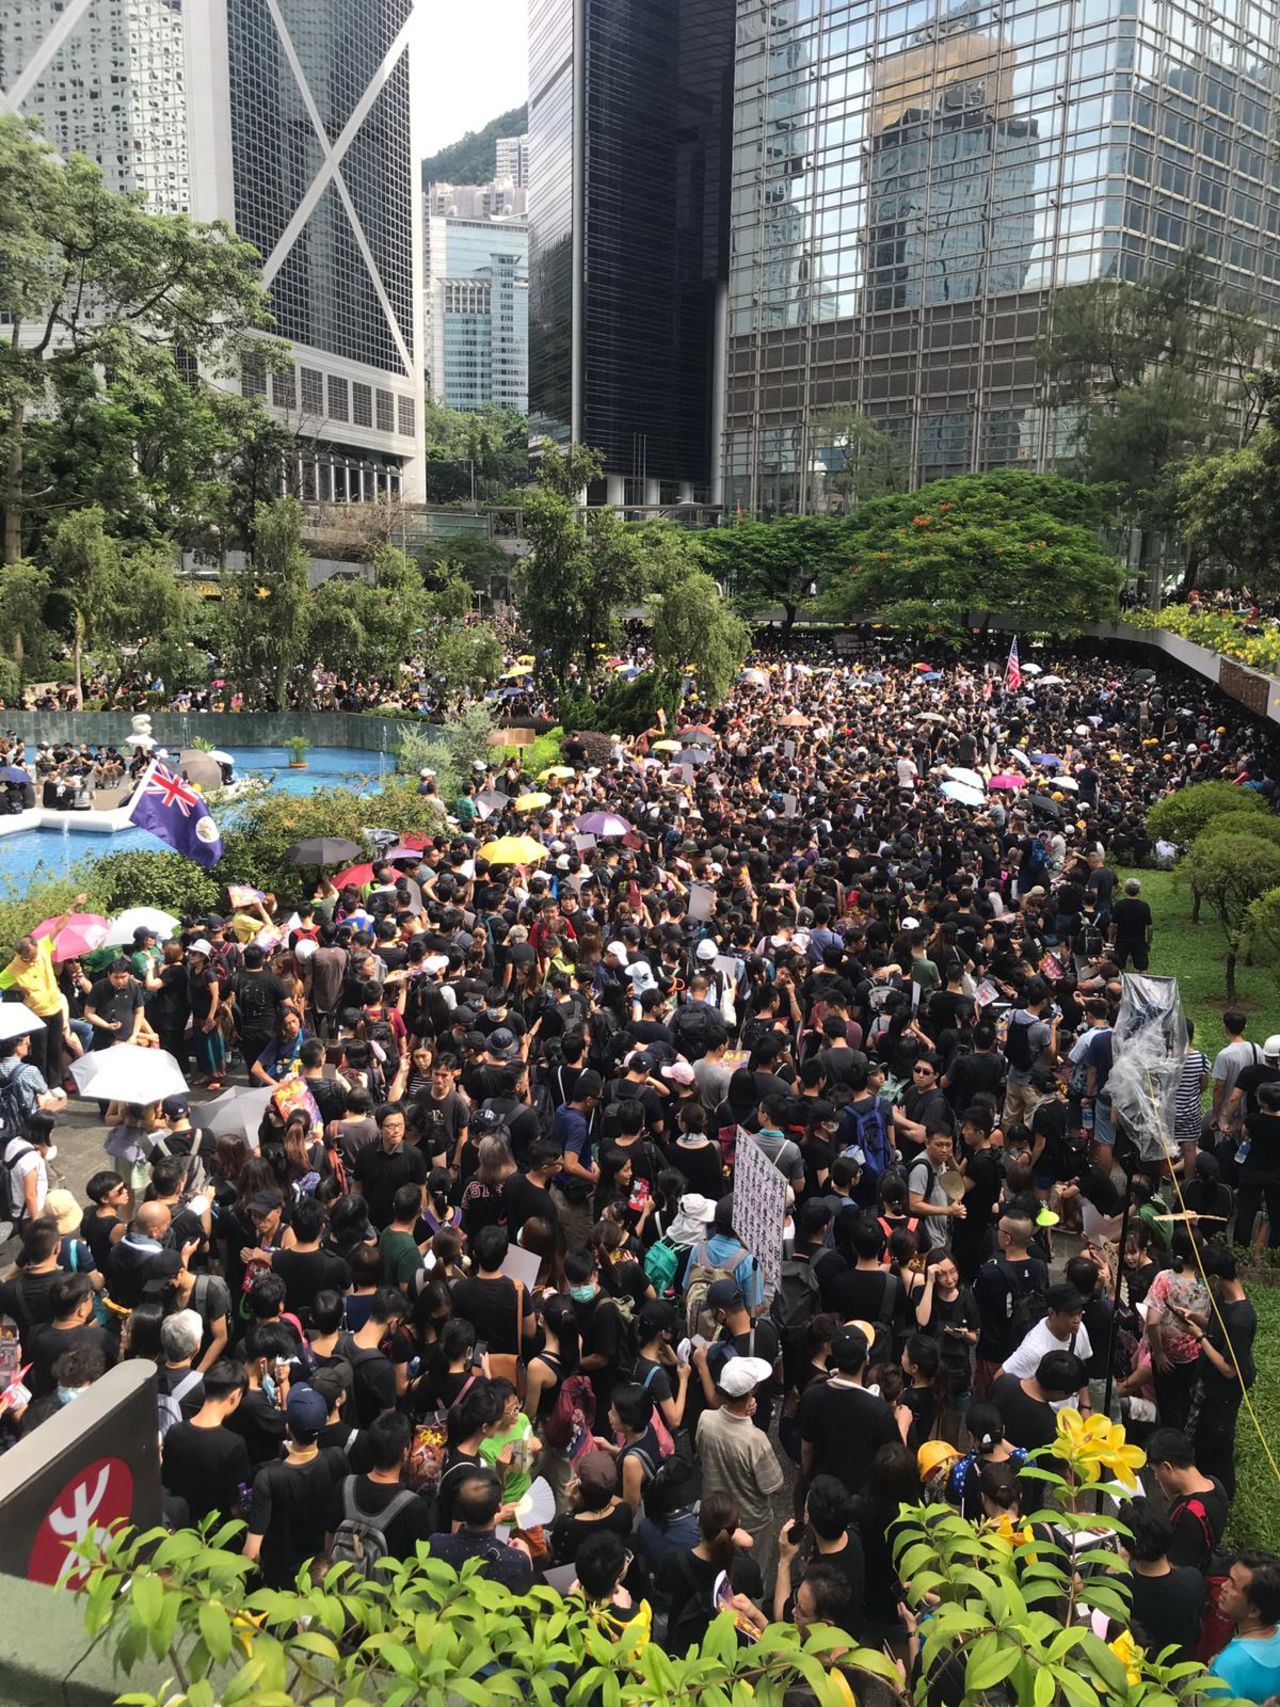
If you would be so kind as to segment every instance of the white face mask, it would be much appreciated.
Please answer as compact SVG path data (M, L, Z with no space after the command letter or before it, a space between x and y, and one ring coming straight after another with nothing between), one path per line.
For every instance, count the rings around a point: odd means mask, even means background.
M44 1158L47 1163L56 1159L58 1154L58 1150L56 1145L51 1145L44 1151Z

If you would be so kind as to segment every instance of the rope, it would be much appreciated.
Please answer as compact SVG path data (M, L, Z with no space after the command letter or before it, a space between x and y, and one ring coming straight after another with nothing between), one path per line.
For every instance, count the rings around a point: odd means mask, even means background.
M1232 1364L1244 1406L1276 1480L1280 1485L1280 1468L1268 1442L1250 1398L1225 1320L1204 1268L1200 1248L1200 1239L1195 1235L1193 1222L1186 1223L1193 1228L1191 1243L1195 1263L1209 1299L1211 1308L1220 1328L1226 1355ZM1170 1175L1182 1213L1188 1213L1179 1178L1170 1165ZM1159 1106L1154 1087L1149 1082L1149 1088L1154 1108Z

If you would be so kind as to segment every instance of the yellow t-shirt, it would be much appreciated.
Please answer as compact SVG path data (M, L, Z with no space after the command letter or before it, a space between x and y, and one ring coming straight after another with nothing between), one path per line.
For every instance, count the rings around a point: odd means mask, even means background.
M44 937L37 942L35 959L28 963L16 955L0 975L0 989L15 988L22 990L25 1005L43 1019L62 1011L62 999L53 962L53 937Z

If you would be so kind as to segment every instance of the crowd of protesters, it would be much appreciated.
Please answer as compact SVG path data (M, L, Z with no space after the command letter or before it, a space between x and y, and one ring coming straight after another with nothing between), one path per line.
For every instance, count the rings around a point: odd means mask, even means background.
M1280 1040L1237 1013L1187 1046L1170 1157L1134 1162L1107 1099L1124 970L1160 970L1162 945L1138 878L1117 871L1146 855L1144 812L1167 789L1212 776L1272 795L1280 768L1267 735L1200 682L1076 655L1010 682L988 656L949 663L768 643L724 707L629 741L570 740L545 806L515 808L533 782L515 764L467 782L444 837L352 886L329 882L197 920L88 967L24 940L0 981L47 1021L40 1035L1 1046L0 1097L22 1125L3 1147L3 1182L21 1245L0 1301L19 1338L27 1395L0 1423L19 1439L123 1358L154 1364L169 1521L238 1516L263 1583L287 1585L307 1560L411 1558L420 1542L521 1592L545 1578L657 1629L680 1651L731 1603L745 1636L772 1618L835 1624L913 1664L916 1628L892 1559L900 1503L944 1498L976 1524L1007 1522L1040 1501L1022 1466L1054 1439L1061 1408L1110 1412L1148 1453L1143 1494L1125 1510L1138 1640L1217 1659L1233 1693L1261 1702L1280 1689L1280 1562L1221 1551L1236 1480L1236 1423L1253 1376L1255 1319L1229 1242L1280 1241ZM122 1042L158 1042L220 1100L214 1125L195 1094L105 1109L104 1160L81 1198L59 1186L53 1164L71 1057ZM783 1257L776 1285L735 1225L735 1161L744 1144L761 1148L788 1188ZM540 844L517 865L488 859L482 847L509 834ZM261 1096L236 1130L232 1114L247 1082ZM604 810L625 822L591 836L579 824Z

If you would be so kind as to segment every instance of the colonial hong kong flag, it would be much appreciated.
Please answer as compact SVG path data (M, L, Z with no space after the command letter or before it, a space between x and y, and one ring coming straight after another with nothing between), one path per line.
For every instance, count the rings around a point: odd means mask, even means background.
M154 760L141 779L128 813L129 820L165 841L177 851L204 867L212 867L222 855L222 838L200 795L192 785Z
M1023 677L1020 665L1017 636L1015 635L1012 641L1005 671L1004 684L1006 692L1013 693L1017 692L1022 685Z

